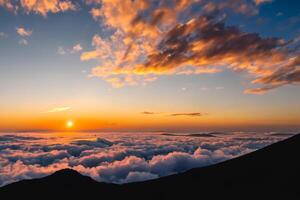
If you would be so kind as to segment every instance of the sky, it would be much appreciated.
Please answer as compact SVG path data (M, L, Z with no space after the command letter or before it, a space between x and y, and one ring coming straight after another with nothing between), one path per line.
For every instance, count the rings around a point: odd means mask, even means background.
M60 130L80 131L87 130L112 131L205 131L213 130L284 131L296 131L300 129L300 59L299 55L300 39L300 2L296 0L283 1L279 0L229 0L225 1L191 0L140 1L120 0L82 0L78 1L64 0L0 0L0 131L5 131Z

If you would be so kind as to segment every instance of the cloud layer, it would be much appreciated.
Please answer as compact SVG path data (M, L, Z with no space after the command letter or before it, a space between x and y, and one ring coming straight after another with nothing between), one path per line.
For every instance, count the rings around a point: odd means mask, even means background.
M55 135L55 133L19 133L17 134L0 134L0 186L24 179L28 179L42 177L61 169L66 168L72 168L99 181L118 183L123 183L147 180L185 171L189 169L213 164L219 162L247 153L265 146L291 135L260 133L241 133L181 134L173 134L151 133L76 133L73 135L70 133Z

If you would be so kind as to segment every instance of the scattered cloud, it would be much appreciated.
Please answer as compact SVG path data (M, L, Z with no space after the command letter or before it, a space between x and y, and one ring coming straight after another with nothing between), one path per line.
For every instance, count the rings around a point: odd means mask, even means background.
M187 1L180 0L173 3L169 1L161 2L157 0L151 1L129 1L115 0L109 1L89 0L84 2L92 6L90 12L94 20L98 21L111 31L112 35L102 36L96 34L92 39L92 49L84 51L79 43L68 49L58 47L58 53L62 55L69 53L75 53L83 51L80 58L83 62L95 59L99 61L99 65L94 67L90 73L89 77L99 77L109 83L116 88L120 88L126 86L145 85L156 80L159 76L168 75L187 75L208 73L213 74L228 69L238 73L248 73L247 77L251 83L251 88L246 89L244 93L263 93L285 85L298 84L299 64L293 61L299 57L298 44L278 38L261 37L258 33L251 33L245 32L234 26L227 26L226 21L227 12L234 12L241 15L257 15L261 4L273 1L269 0L239 1L235 0L220 1L196 0ZM36 13L45 16L49 13L57 13L72 10L77 10L79 3L75 4L69 0L22 0L18 1L0 0L0 6L15 11L23 10L27 13ZM22 28L17 28L18 34L22 37L29 37L33 31ZM299 21L297 15L289 19L291 24ZM21 40L19 44L28 44L28 40ZM282 72L280 80L274 78ZM295 66L290 66L292 62Z
M22 37L28 37L32 35L33 31L28 29L27 31L25 28L21 27L17 27L16 30L18 34Z
M78 44L74 45L71 51L72 53L76 53L82 51L83 49L81 45L82 44L76 43Z
M143 111L145 112L141 112L141 114L147 115L151 115L160 114L155 112Z
M57 108L53 108L47 111L41 113L52 113L63 112L67 111L71 109L70 107L55 107Z
M204 86L202 87L200 87L201 92L202 91L206 91L210 89L209 88Z
M23 38L19 40L19 44L22 45L28 45L28 40Z
M9 36L5 33L4 32L0 32L0 39L8 37Z
M12 1L10 0L0 0L0 6L1 6L8 10L12 12L15 12L17 9L18 8L14 6Z
M254 0L255 4L258 5L265 3L269 3L273 1L274 0Z
M9 0L0 0L0 5L8 10L16 13L17 12L22 9L25 13L33 13L42 15L46 17L48 13L56 13L63 12L71 10L77 10L77 6L74 4L69 0L21 0L17 1Z
M57 52L58 54L63 55L70 54L74 54L79 52L83 50L83 49L80 43L75 44L71 49L66 49L63 47L62 46L58 47Z
M214 88L217 90L222 90L226 89L222 86L218 86Z
M59 55L65 55L67 53L63 47L58 47L57 52Z
M182 86L181 91L186 92L188 89L189 88L183 87Z
M207 115L206 113L193 112L191 113L174 113L169 115L172 116L186 116L195 117L199 117Z
M153 81L159 76L166 75L184 75L220 72L227 68L238 73L248 73L252 84L257 88L245 90L246 93L254 93L257 89L266 91L286 85L298 83L297 72L299 66L295 61L293 66L288 67L293 59L299 58L299 53L290 46L290 42L279 38L263 38L257 33L247 33L234 26L227 26L225 22L228 10L241 14L254 15L258 13L257 6L267 1L248 2L244 1L222 1L218 2L204 1L179 1L175 4L166 2L160 3L145 1L124 1L118 0L101 2L96 0L88 2L99 7L93 8L90 12L94 19L104 24L115 32L107 38L96 34L92 40L93 50L82 52L81 57L82 62L94 59L99 60L99 66L94 67L91 71L90 77L99 77L118 88L128 85L138 85ZM279 71L283 72L283 76L289 76L288 80L284 80L279 84L272 77ZM197 8L197 14L193 11Z
M29 43L27 38L31 36L33 32L33 31L28 29L26 30L25 28L21 27L17 27L16 30L17 34L22 37L21 38L19 41L19 44L22 45L28 45L28 43Z
M278 16L283 16L283 13L282 12L278 12L276 15L276 16L280 17Z
M190 113L174 113L167 115L170 116L175 116L173 117L180 116L187 116L194 117L198 117L203 116L208 114L206 113L192 112ZM145 112L141 112L141 114L146 115L152 115L163 114L160 112L155 112L143 111Z

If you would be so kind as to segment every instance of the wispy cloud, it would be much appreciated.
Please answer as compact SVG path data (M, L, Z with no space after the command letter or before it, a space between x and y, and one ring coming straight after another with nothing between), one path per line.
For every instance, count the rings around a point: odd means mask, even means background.
M156 112L143 111L142 113L141 111L141 114L148 115L161 114Z
M195 117L199 117L207 115L207 113L193 112L189 113L174 113L169 115L172 116L186 116Z
M218 86L214 88L217 90L221 90L226 89L222 86Z
M0 32L0 39L8 37L9 36L5 33L4 32Z
M54 108L53 108L47 111L41 113L54 113L67 111L71 109L71 107L56 107Z
M12 2L11 0L0 0L0 6L1 6L8 10L12 12L16 12L17 8Z
M66 49L63 47L62 46L58 47L57 52L58 54L63 55L70 54L74 54L79 52L83 50L83 48L80 43L75 44L71 49Z
M22 45L28 45L28 40L23 38L19 40L19 44Z
M258 5L265 3L269 3L273 1L274 0L253 0L257 6Z
M65 55L67 53L65 49L62 47L58 47L57 52L59 55Z

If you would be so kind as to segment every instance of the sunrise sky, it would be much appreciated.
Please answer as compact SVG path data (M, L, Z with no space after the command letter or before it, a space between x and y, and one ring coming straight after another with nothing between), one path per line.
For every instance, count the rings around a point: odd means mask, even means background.
M0 0L0 131L63 130L79 131L86 130L113 131L172 131L245 130L294 131L300 129L300 59L299 55L300 39L300 2L296 0L283 1L279 0L218 1L196 0L137 1L123 0L82 0L78 1L60 0Z

